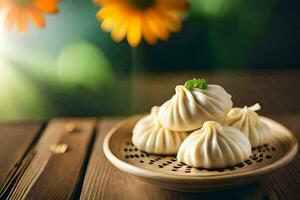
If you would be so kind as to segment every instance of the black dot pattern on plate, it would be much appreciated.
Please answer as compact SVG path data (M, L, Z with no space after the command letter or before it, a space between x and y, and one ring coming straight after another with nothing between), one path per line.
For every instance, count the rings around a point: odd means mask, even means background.
M125 147L121 149L123 149L125 159L139 159L135 162L145 165L149 165L157 167L159 169L165 168L171 172L188 174L194 171L220 172L229 171L233 171L240 168L244 168L248 166L260 163L266 160L273 159L272 152L276 151L276 148L268 145L269 144L264 144L263 146L259 146L255 148L252 148L252 155L248 159L243 162L236 165L223 168L208 169L206 168L196 168L189 166L182 162L178 162L176 156L155 155L144 152L135 147L131 142L127 142Z
M268 159L271 159L273 157L270 155L266 155L267 160Z

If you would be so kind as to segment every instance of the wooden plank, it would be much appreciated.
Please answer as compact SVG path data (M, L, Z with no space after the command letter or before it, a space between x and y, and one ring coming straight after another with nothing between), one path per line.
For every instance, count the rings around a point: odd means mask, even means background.
M84 168L85 162L84 162L91 143L96 122L94 119L55 119L50 122L43 135L34 150L35 155L24 173L7 199L44 199L42 200L51 199L72 199L76 193L77 188ZM59 144L65 144L69 147L65 153L57 154L53 152L53 147ZM69 134L66 127L71 123L75 124L77 128L75 132Z
M99 123L98 128L97 136L87 171L82 190L81 197L82 200L98 200L105 199L136 200L141 199L145 200L156 199L170 199L174 200L179 199L258 199L299 199L300 195L300 156L298 154L295 160L286 167L261 181L244 187L221 191L205 193L183 193L165 190L150 184L142 182L130 175L123 173L111 165L105 158L102 148L103 139L109 130L116 125L119 120L104 120ZM281 122L289 128L300 138L300 127L298 124L300 120L300 115L295 116L272 116L272 118Z
M117 199L124 199L128 200L133 199L146 199L144 200L152 199L177 199L181 198L180 193L168 191L162 189L146 183L140 181L134 177L124 173L118 170L111 165L106 159L103 152L102 146L103 140L107 132L119 122L119 120L104 120L99 122L97 135L94 147L88 167L82 190L81 197L80 199L85 200Z
M108 131L120 121L118 120L106 120L98 122L97 126L97 130L96 137L94 145L88 165L82 189L81 195L81 199L100 199L103 194L103 186L106 185L105 183L108 178L110 173L106 173L110 171L111 167L105 158L102 147L102 143L105 136Z
M18 169L22 164L22 159L23 159L33 143L38 136L41 129L43 123L39 122L12 122L8 123L0 123L0 144L1 142L0 149L0 196L4 195L3 193L9 188L11 183L16 175L18 171Z

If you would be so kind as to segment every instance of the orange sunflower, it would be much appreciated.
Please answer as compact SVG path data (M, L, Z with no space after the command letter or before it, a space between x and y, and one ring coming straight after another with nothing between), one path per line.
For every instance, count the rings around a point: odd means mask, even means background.
M118 42L122 40L126 37L129 43L132 47L136 47L141 42L142 38L149 44L155 44L158 39L163 40L168 40L170 32L178 32L181 28L183 19L188 10L188 5L187 0L94 0L101 7L96 16L99 21L102 21L101 27L104 31L111 32L111 36L114 41Z
M17 25L19 32L24 33L27 31L27 28L30 18L38 28L45 28L45 22L43 14L46 13L50 14L54 14L58 12L58 8L57 3L58 5L59 0L0 0L0 11L4 10L6 13L5 21L4 22L5 28L9 31L14 27L12 26Z

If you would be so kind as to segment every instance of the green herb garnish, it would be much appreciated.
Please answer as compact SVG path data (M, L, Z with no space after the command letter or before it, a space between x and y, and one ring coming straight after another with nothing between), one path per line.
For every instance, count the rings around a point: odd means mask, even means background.
M186 88L190 90L195 88L202 89L207 89L208 85L207 81L204 79L198 78L200 79L193 78L193 79L186 81L184 85Z

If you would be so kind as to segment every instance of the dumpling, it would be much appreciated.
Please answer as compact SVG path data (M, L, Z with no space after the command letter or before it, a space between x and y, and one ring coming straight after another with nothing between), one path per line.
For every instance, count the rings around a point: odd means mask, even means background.
M172 131L165 128L160 124L157 116L159 107L154 106L151 111L151 114L146 116L139 120L133 130L133 134L132 141L135 146L139 149L146 152L156 154L162 154L169 155L176 154L181 144L188 135L188 133L184 132Z
M175 89L176 93L172 98L163 104L160 108L158 116L160 121L163 126L171 130L180 131L189 131L197 129L201 127L205 121L213 120L214 121L222 121L231 108L233 104L231 99L231 95L226 92L222 86L216 85L208 85L206 89L201 89L197 88L189 89L182 85L178 85Z
M186 164L193 167L212 168L223 168L228 166L232 166L242 162L246 160L250 157L251 153L251 145L247 137L243 134L237 129L230 127L224 126L217 122L213 121L208 121L204 123L202 128L191 133L181 145L177 156L177 160Z
M259 115L254 111L258 111L261 108L259 104L256 104L250 107L245 106L244 108L232 108L228 114L226 119L224 123L225 125L232 126L238 129L246 135L249 139L252 146L253 147L255 147L263 145L267 143L268 143L271 138L270 130L268 126L263 122L260 120Z

